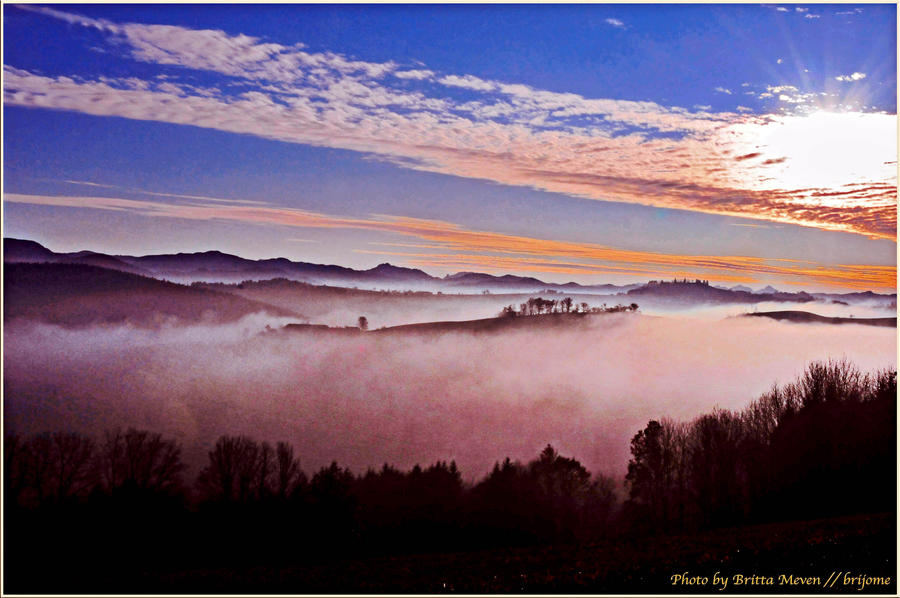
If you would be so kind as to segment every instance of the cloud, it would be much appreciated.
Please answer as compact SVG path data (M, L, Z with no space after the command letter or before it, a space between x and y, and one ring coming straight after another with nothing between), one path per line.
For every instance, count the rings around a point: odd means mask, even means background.
M788 9L784 7L776 7L776 10L780 12L789 12L789 9Z
M716 92L725 94L729 95L733 94L731 90L723 87L717 87L713 90Z
M590 198L776 221L893 239L896 234L896 171L881 164L896 157L896 115L848 113L841 138L831 135L834 123L810 129L802 115L755 115L736 112L697 112L658 104L546 91L519 83L489 80L470 74L438 74L424 68L399 70L394 62L369 62L329 52L309 52L300 44L286 46L227 32L141 24L116 24L37 7L27 9L80 26L95 28L108 37L108 50L147 63L145 79L44 75L4 65L4 104L195 126L293 143L344 149L374 155L406 168L479 179ZM798 148L792 155L766 141L794 128L818 137L816 155L828 168L795 169L809 151ZM808 101L792 86L781 86L782 92L763 92L759 97L787 96L785 103ZM839 191L851 189L842 205L823 204L814 193ZM215 86L197 87L193 70L223 74ZM858 182L880 190L874 197L852 192ZM732 158L756 151L763 153L762 160L737 162ZM153 76L152 65L166 66L165 79ZM858 169L860 148L873 158ZM450 89L466 89L465 99L453 98ZM765 161L785 156L792 160L774 165Z
M834 77L838 81L847 82L852 81L856 81L864 79L868 76L864 73L859 72L855 72L849 75L842 75Z
M625 27L625 23L618 19L612 18L608 18L604 20L606 21L605 22L610 25L617 28L623 28Z
M444 85L464 88L481 91L492 91L497 89L497 84L471 75L460 76L454 75L449 75L438 79L438 82Z
M429 79L435 75L435 72L425 69L420 69L418 70L396 71L393 73L396 77L404 79L411 79L420 80Z
M783 60L784 59L778 58L776 61L777 64L782 64Z
M806 8L800 7L795 7L796 12L803 13L809 12L807 11L810 9Z
M296 209L262 206L254 202L222 204L207 201L167 202L91 196L49 196L6 193L5 202L33 205L132 212L141 216L198 220L224 220L252 224L275 224L294 228L345 229L365 230L411 237L428 244L410 246L433 248L439 252L421 253L386 251L364 251L381 255L403 256L408 264L418 267L462 268L477 267L494 271L527 271L584 274L616 273L660 277L670 276L704 278L718 281L755 282L758 276L774 277L791 282L802 282L860 289L896 287L896 268L887 266L865 265L832 266L789 260L742 256L677 255L621 249L598 244L537 238L487 231L471 230L450 222L378 214L367 218L342 217ZM745 160L759 156L747 155L736 159Z
M820 18L820 15L816 14L808 13L804 15L806 19L816 19Z

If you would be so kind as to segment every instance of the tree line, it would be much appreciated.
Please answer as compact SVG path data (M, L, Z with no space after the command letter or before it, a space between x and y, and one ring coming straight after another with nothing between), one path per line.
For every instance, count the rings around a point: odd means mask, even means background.
M7 573L40 577L48 562L77 569L79 555L117 566L125 576L132 568L205 566L339 555L465 550L495 546L584 542L612 536L677 532L748 523L893 510L896 504L896 370L864 374L847 361L811 363L797 381L770 390L739 412L716 409L689 422L653 419L630 440L631 456L623 487L610 477L591 473L576 459L560 455L551 445L526 464L506 458L476 483L464 483L455 462L442 461L404 471L387 464L358 475L334 462L307 476L291 444L261 442L246 436L221 436L209 451L206 465L189 481L178 443L157 433L133 429L108 431L100 440L72 432L43 433L26 438L7 433L4 444L5 530Z
M598 307L590 305L586 302L577 303L570 297L559 299L545 299L541 297L531 297L526 302L522 303L517 307L513 304L504 307L500 313L504 317L527 316L560 313L578 313L585 314L629 312L636 312L639 308L638 304L623 305L609 306L605 303Z
M797 381L781 387L776 386L740 411L716 409L689 422L651 421L632 438L626 483L630 493L625 505L630 521L646 530L673 531L799 518L813 518L861 512L892 511L896 504L896 369L864 374L847 361L811 362Z

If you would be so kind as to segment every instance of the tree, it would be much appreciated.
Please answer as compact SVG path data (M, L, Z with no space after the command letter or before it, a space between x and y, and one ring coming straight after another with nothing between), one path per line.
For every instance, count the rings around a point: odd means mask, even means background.
M300 467L299 460L294 457L294 450L292 446L283 442L278 442L276 446L275 491L276 497L281 500L287 500L293 497L297 490L306 483L306 477Z
M704 523L713 526L730 523L742 509L741 499L744 494L744 486L739 478L742 471L740 459L740 448L742 444L742 431L739 419L728 411L717 409L713 413L704 415L695 420L690 428L690 477L694 500Z
M129 428L124 434L120 429L113 432L106 432L105 441L98 451L97 463L103 485L108 492L114 492L123 488L130 488L141 491L154 492L170 492L181 488L181 473L186 467L181 461L181 449L174 441L163 439L161 434Z
M571 297L566 297L561 301L563 308L563 310L568 314L571 310L574 302Z
M629 503L639 517L643 518L658 529L666 525L674 492L675 474L678 470L675 436L673 428L668 422L661 423L652 419L645 428L637 433L631 440L631 451L632 457L628 464L626 482L629 486Z
M359 329L364 331L368 329L368 321L366 317L361 315L358 319L358 325Z
M22 448L23 454L24 478L32 505L39 506L50 500L57 502L69 501L86 495L95 482L95 469L93 465L95 445L90 438L74 433L56 432L52 434L46 433L31 437Z
M229 502L245 503L255 499L263 498L270 493L272 477L275 467L272 448L266 442L261 445L246 436L223 436L218 439L213 451L209 451L209 463L198 478L198 484L208 498Z

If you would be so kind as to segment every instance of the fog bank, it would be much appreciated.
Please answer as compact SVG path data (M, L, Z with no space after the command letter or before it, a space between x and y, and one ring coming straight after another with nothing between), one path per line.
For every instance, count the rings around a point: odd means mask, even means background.
M738 410L774 384L792 382L810 360L846 357L865 371L896 366L896 329L890 328L797 324L745 318L714 320L625 314L590 317L569 327L511 330L493 334L357 335L258 333L270 320L256 315L232 325L173 327L152 331L123 327L71 330L45 325L7 327L4 333L4 409L7 430L26 434L51 429L68 429L93 434L118 426L139 426L179 438L194 477L216 438L223 434L247 434L261 440L293 442L307 473L334 460L358 471L387 462L402 467L455 458L467 480L482 476L499 458L531 459L549 442L565 455L577 457L592 471L623 474L627 461L630 437L651 418L689 419L716 406Z

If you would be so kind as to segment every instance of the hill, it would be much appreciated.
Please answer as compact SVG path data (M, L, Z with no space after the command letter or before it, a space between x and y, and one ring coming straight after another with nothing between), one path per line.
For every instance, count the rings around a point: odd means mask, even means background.
M422 335L431 336L452 333L485 334L513 330L528 330L584 326L593 318L606 316L615 317L610 314L572 313L554 313L534 316L508 317L495 317L472 320L428 322L385 327L369 331L365 334L384 335ZM285 333L348 335L362 334L363 332L353 327L333 327L309 324L287 324L279 330Z
M644 299L648 298L655 299L663 302L689 304L710 303L718 304L739 303L753 304L764 302L787 302L804 303L817 300L810 294L802 291L797 293L771 292L760 292L754 293L741 290L725 289L709 285L706 281L688 281L652 281L638 288L627 291L626 296Z
M582 285L572 282L564 284L549 283L533 278L464 272L441 278L432 276L421 270L383 263L367 270L358 270L336 265L328 265L288 260L282 257L256 260L248 259L218 251L137 256L117 255L113 256L89 251L70 253L56 253L33 241L8 238L4 240L4 262L66 263L83 263L157 277L184 283L195 282L237 283L252 280L266 280L280 278L316 284L349 287L356 286L374 289L441 291L479 293L486 290L492 292L539 292L547 289L561 292L610 293L633 288L638 285Z
M768 312L759 312L744 314L744 317L765 317L778 320L802 323L850 324L856 324L889 327L896 327L897 323L897 318L860 318L828 317L804 311L772 311Z
M58 263L53 264L7 263L4 270L4 322L23 319L75 327L102 324L128 323L140 326L154 326L173 319L183 322L230 322L253 313L265 312L275 316L299 317L291 311L224 293L190 287L147 277L90 265Z

